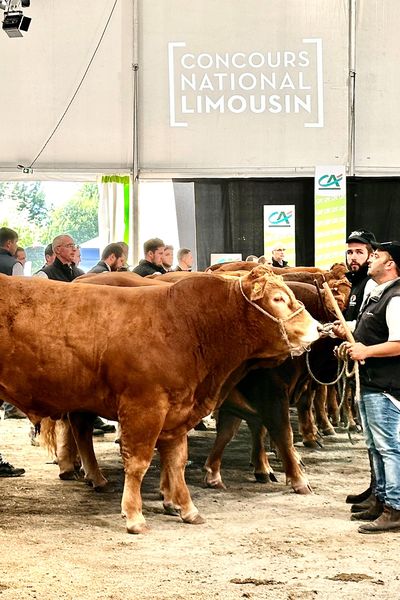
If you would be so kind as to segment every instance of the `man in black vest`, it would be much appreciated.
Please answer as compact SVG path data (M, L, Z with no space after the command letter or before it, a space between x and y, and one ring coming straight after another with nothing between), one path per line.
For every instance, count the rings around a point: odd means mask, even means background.
M376 478L375 491L375 503L366 511L352 515L352 520L372 521L359 526L359 533L380 533L386 531L400 530L400 316L400 241L374 244L376 248L367 273L377 284L365 301L358 316L354 332L355 344L347 343L348 353L351 359L365 362L360 367L361 396L360 403L360 411L367 447L372 454L374 470Z
M53 241L52 246L55 254L55 258L52 264L44 266L40 271L50 279L59 281L70 282L85 273L74 264L75 252L76 246L72 237L66 234L58 235ZM116 427L104 422L97 416L94 425L94 435L104 435L104 433L114 432Z
M11 276L16 275L23 275L23 266L14 256L18 243L18 234L12 229L5 227L0 227L0 273ZM21 468L16 468L4 460L0 453L0 477L17 477L24 474L25 470ZM0 399L0 405L3 403Z
M0 227L0 273L8 275L24 275L23 266L14 256L18 246L18 233L8 227Z
M66 234L62 234L53 239L52 246L55 254L55 258L52 264L44 266L41 270L49 279L68 282L72 281L77 277L84 274L84 271L75 266L73 261L76 247L73 238Z
M105 247L103 251L101 256L101 260L88 272L92 273L111 272L120 270L123 265L125 261L125 257L123 251L123 249L119 243L111 243Z
M145 258L141 260L137 266L133 270L133 272L138 274L143 277L154 274L162 274L167 273L162 264L162 263L165 246L164 242L158 238L153 238L144 242L144 254Z
M372 289L376 284L374 280L369 277L368 272L369 265L368 262L373 254L374 250L371 244L376 242L374 234L367 230L361 228L350 233L346 241L347 246L346 253L346 263L349 270L345 275L351 284L351 292L347 309L343 312L345 317L351 330L354 330L358 314L364 298ZM375 499L373 492L375 481L371 452L369 454L371 477L369 488L358 494L351 494L346 497L346 502L352 504L352 512L367 510L372 502L373 504ZM354 384L353 380L348 380L348 385L354 390Z

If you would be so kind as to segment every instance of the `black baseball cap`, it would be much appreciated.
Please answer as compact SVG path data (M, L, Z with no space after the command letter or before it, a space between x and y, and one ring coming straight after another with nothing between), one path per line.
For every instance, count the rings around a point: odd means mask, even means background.
M350 233L345 243L359 242L364 244L368 244L373 245L376 241L375 235L371 232L367 230L362 229L356 230Z
M400 267L400 241L388 241L390 242L374 243L373 245L374 249L388 252L393 260L396 264L399 269Z

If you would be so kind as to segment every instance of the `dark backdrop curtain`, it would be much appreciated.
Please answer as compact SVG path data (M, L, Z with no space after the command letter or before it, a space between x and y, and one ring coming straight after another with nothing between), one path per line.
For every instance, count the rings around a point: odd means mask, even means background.
M198 266L200 271L210 264L210 253L241 253L244 259L251 254L264 255L263 206L274 204L295 204L296 220L296 256L298 265L312 265L314 260L314 178L273 178L269 179L200 180L195 182L195 206Z
M390 178L347 178L347 233L362 228L368 229L374 233L378 241L400 240L400 177Z
M210 253L241 253L244 259L251 254L260 255L264 253L263 206L274 204L294 204L296 213L296 249L297 265L314 265L314 178L272 178L268 179L201 180L195 181L195 210L198 262L199 271L207 267L210 261ZM354 178L347 178L347 233L360 228L371 230L379 241L400 240L400 178ZM345 252L345 239L342 246Z

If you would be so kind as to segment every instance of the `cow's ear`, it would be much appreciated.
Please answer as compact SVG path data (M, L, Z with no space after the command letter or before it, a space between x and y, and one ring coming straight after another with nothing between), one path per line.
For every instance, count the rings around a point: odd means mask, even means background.
M263 265L257 265L256 267L251 270L249 274L250 274L251 278L254 280L267 274L273 272L269 268Z
M255 301L263 297L264 295L265 286L266 282L266 277L261 277L263 278L259 278L252 282L251 287L250 301Z

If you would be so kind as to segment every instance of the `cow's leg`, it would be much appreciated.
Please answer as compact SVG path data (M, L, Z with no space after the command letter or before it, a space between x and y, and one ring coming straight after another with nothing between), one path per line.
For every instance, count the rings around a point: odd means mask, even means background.
M221 467L222 457L225 447L233 438L239 429L241 422L240 418L230 414L228 410L219 409L218 413L216 427L217 433L213 447L208 457L204 466L206 473L204 483L209 487L226 489L221 477Z
M77 469L79 461L77 447L71 426L67 416L54 422L55 446L55 452L59 469L59 475L60 479L64 480L77 479Z
M342 409L344 417L344 421L347 428L351 431L357 431L357 426L356 422L354 418L352 406L353 406L353 389L347 380L346 382L346 388L344 394L344 400L342 405Z
M121 427L121 435L120 442L125 474L125 479L121 506L122 516L126 518L127 533L138 534L148 532L148 527L142 513L141 484L144 476L147 471L153 457L155 447L164 423L168 408L168 401L165 402L165 409L163 409L162 399L154 394L148 401L148 405L157 406L157 409L137 412L132 410L132 397L127 401L121 400L119 406L118 417ZM146 406L145 398L141 396L142 406Z
M163 483L164 509L169 514L175 514L178 510L183 521L190 524L201 524L205 521L200 515L192 500L185 481L184 472L188 456L187 443L187 436L186 434L172 440L159 441L157 446L162 464L163 474Z
M285 471L287 482L290 482L293 489L296 493L303 494L308 494L312 491L308 481L302 470L300 462L300 457L295 448L293 442L293 431L290 423L289 408L289 400L286 394L280 394L274 395L272 394L264 397L263 402L263 421L267 428L271 439L277 447Z
M327 407L327 386L318 384L316 386L314 400L314 406L317 426L324 436L331 436L335 435L335 431L328 418L326 407Z
M298 411L299 425L300 432L302 436L304 446L312 448L321 447L322 445L317 439L318 433L312 410L314 393L309 388L309 384L303 386L296 402L297 410Z
M252 435L252 463L254 467L254 472L255 478L258 482L263 483L270 481L276 482L277 480L270 465L265 449L265 441L267 430L261 423L250 419L247 423Z
M327 398L328 414L334 427L338 427L340 424L340 414L339 407L337 399L337 390L335 384L327 387Z
M72 430L78 449L80 455L85 476L85 480L98 490L102 488L107 484L107 480L102 474L98 465L93 446L93 423L95 418L94 414L81 412L69 413L69 418Z

